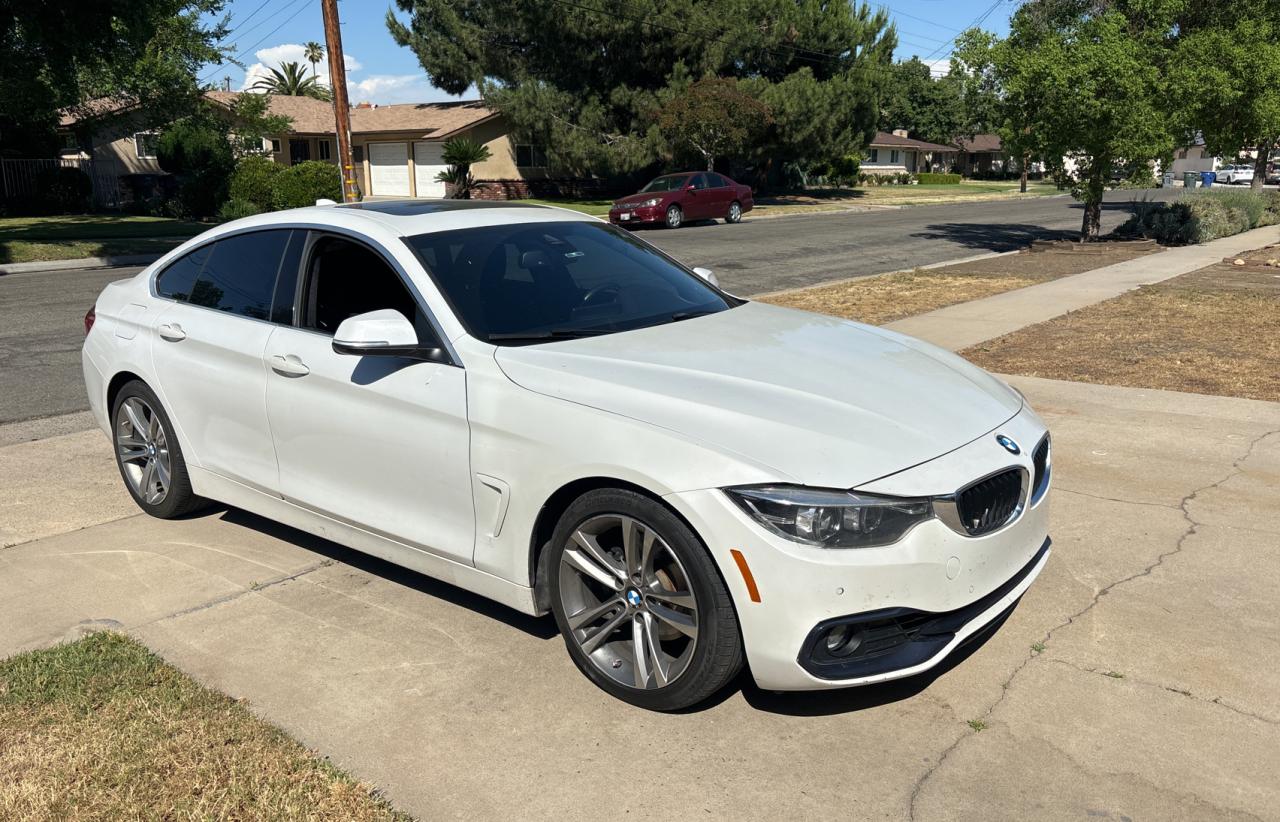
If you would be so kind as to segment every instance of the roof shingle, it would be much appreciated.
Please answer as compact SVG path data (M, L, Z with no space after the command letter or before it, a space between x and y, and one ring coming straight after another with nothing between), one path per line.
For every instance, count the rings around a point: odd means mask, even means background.
M935 152L956 152L956 147L936 144L884 132L877 132L876 137L869 143L870 147L910 148L922 151Z

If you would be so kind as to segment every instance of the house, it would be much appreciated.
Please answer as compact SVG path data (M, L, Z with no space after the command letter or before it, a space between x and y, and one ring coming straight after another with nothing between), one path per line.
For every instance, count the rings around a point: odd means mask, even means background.
M546 156L542 147L515 143L504 116L477 101L384 105L361 104L350 109L353 157L360 189L365 195L396 197L444 197L446 187L434 178L445 169L442 154L445 140L466 136L489 147L492 158L471 168L479 186L472 196L489 199L529 197L531 184L549 179ZM139 113L127 105L94 100L87 115L64 111L59 127L63 159L91 159L98 176L108 169L135 193L156 186L164 175L156 157L157 132L139 128ZM307 97L271 95L269 113L291 118L291 131L266 138L261 146L246 147L285 165L314 160L338 164L333 104ZM227 91L208 91L205 97L228 108L238 95Z
M878 132L867 148L861 167L861 171L872 174L889 174L905 172L916 173L937 168L948 168L957 148L936 144L910 138L907 131L899 129L892 132Z
M955 146L958 150L955 163L956 171L967 177L1008 171L1010 158L1003 151L1002 138L997 134L989 133L959 138L955 142Z

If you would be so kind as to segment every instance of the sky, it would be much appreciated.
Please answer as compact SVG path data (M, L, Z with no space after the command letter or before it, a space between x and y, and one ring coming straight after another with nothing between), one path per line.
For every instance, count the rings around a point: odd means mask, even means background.
M396 44L385 27L385 13L390 4L374 0L344 0L339 4L350 101L383 104L439 101L453 98L433 86L411 51ZM229 76L232 90L245 89L281 62L297 61L310 70L303 56L303 44L309 41L325 43L319 0L230 0L222 13L230 15L231 32L228 39L244 69L232 64L204 67L200 79L221 86ZM886 7L897 27L900 44L896 57L903 60L917 55L939 74L946 71L951 38L981 18L984 27L1001 35L1007 32L1008 19L1018 0L873 0L872 5ZM328 83L327 61L315 66L321 82ZM474 92L462 96L475 98Z

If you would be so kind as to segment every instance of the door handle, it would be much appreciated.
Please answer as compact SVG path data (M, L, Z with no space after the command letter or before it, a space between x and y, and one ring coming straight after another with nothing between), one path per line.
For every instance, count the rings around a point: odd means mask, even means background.
M270 365L273 371L284 376L293 377L300 377L309 374L309 368L294 354L274 355L270 358Z
M168 341L173 342L184 340L187 336L185 332L178 323L165 323L158 326L158 333L161 338Z

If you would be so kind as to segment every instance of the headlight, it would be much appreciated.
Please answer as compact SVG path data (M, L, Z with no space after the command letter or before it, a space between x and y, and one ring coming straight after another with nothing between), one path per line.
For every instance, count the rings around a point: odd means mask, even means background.
M658 206L661 202L661 198L657 197L653 197L635 205L636 208Z
M868 495L847 491L778 485L731 488L724 490L730 498L767 529L789 539L809 545L833 548L856 548L888 545L898 540L917 524L933 517L932 503L926 499L907 499Z

